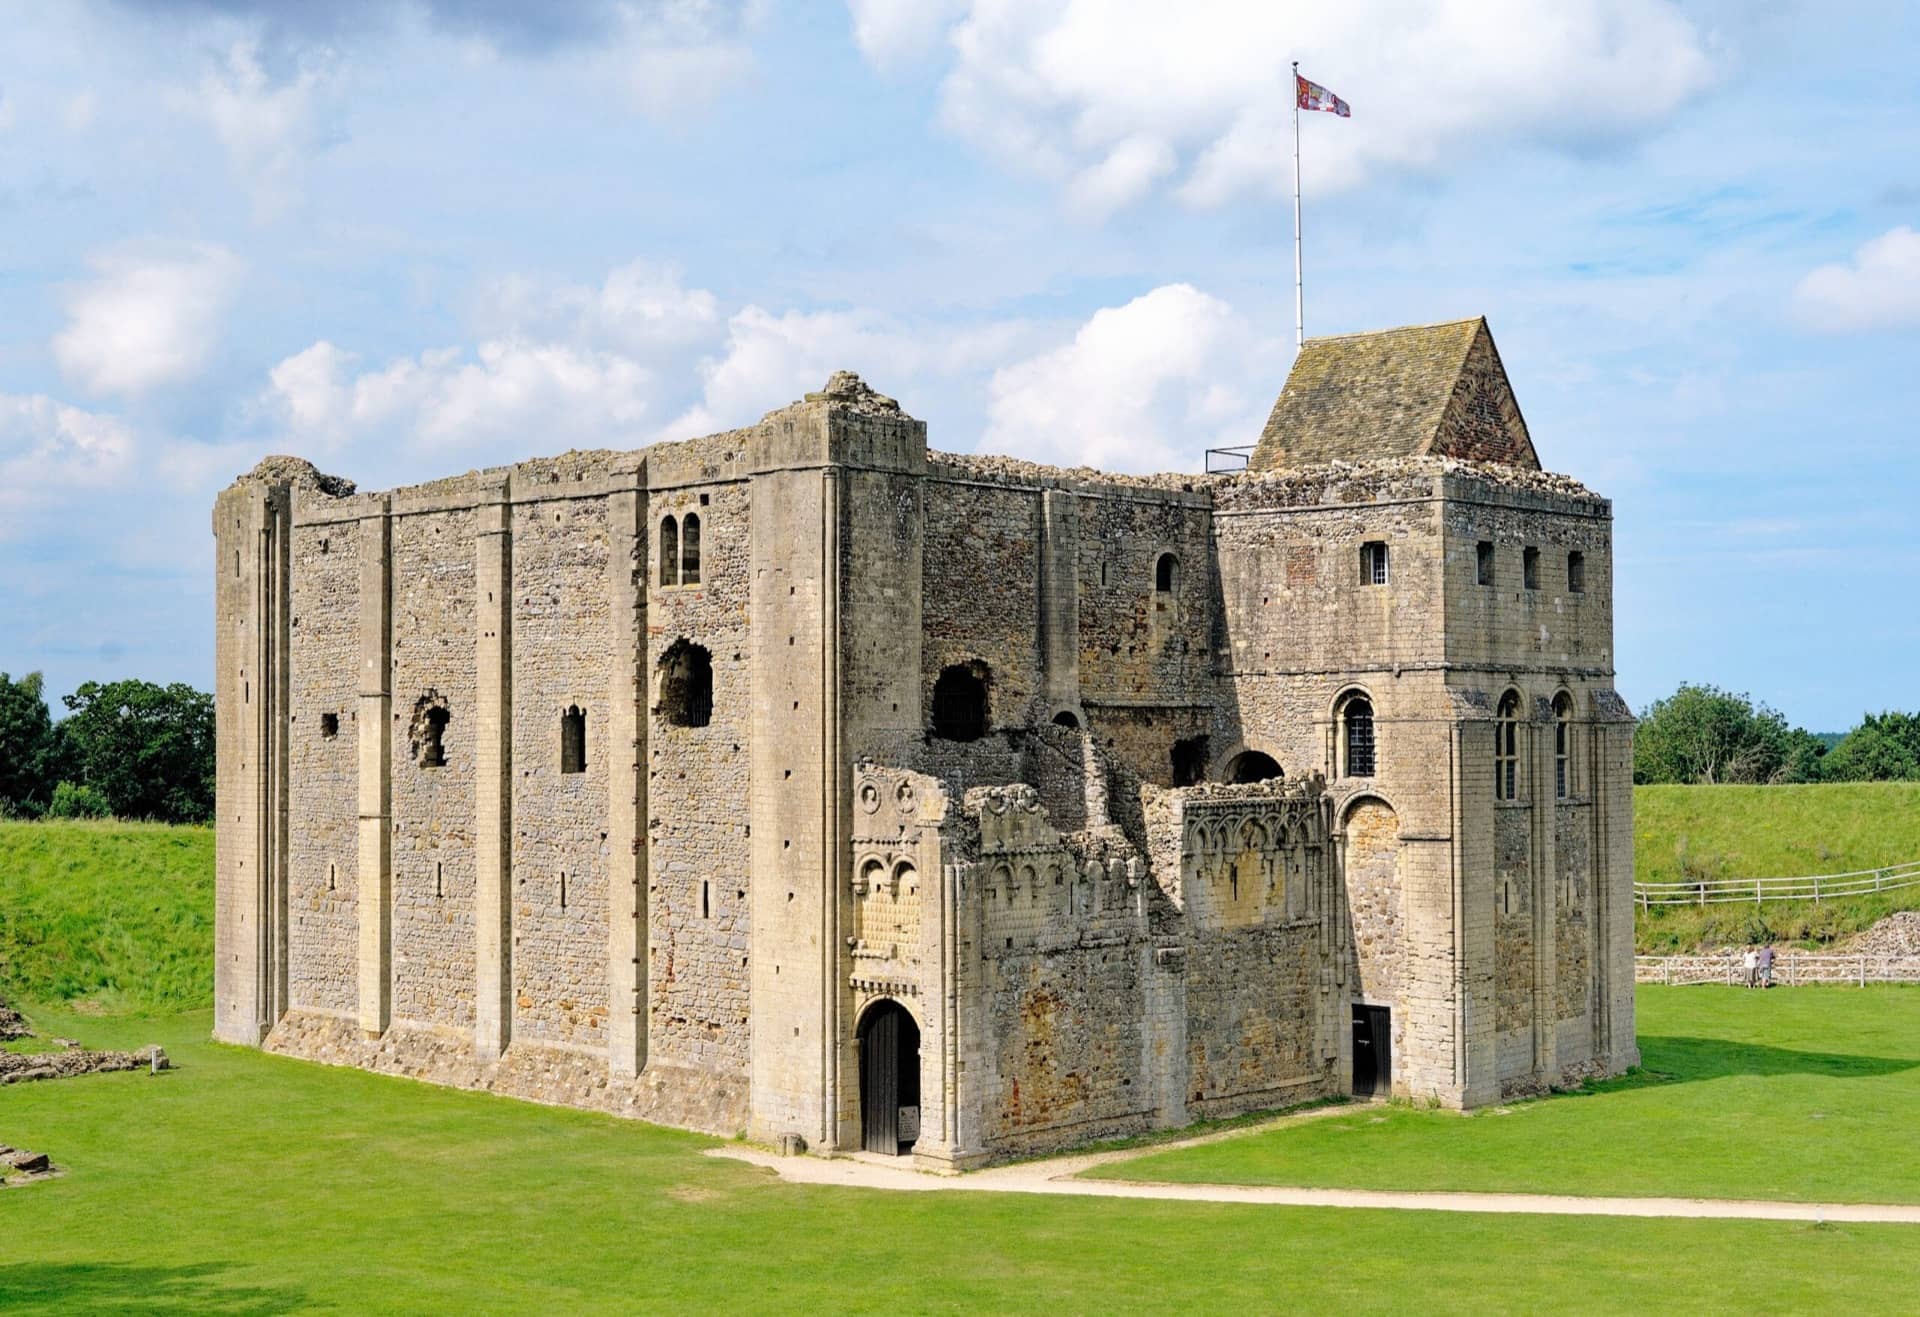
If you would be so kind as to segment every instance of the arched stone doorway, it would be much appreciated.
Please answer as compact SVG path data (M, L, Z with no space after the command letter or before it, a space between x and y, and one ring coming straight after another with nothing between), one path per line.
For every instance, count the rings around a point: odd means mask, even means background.
M862 1137L862 1147L867 1151L898 1155L910 1152L919 1135L920 1097L920 1030L910 1013L896 1001L882 999L864 1015L858 1030Z

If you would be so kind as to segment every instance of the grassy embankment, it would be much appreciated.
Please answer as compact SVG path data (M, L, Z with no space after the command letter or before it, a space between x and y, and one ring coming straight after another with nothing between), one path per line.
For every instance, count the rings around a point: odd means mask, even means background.
M213 833L211 828L136 823L66 821L29 823L0 821L0 995L21 1002L69 1002L84 1013L173 1012L212 1004Z
M1648 882L1804 876L1861 870L1920 860L1920 782L1780 786L1652 786L1635 788L1635 877ZM1920 886L1836 900L1661 907L1636 913L1639 950L1659 954L1767 940L1817 947L1861 930L1895 910L1920 908Z

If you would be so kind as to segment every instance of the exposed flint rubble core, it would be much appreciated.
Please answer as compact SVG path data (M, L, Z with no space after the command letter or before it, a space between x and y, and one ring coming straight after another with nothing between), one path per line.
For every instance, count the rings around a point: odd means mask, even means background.
M744 429L627 452L575 451L386 492L364 492L293 459L269 459L217 501L220 826L216 1035L293 1054L829 1151L868 1147L948 1168L1335 1094L1373 1092L1467 1108L1633 1065L1630 714L1613 689L1611 504L1576 481L1542 471L1483 322L1344 338L1290 380L1250 472L1129 476L927 449L925 425L849 371ZM428 754L427 709L449 716L439 758Z

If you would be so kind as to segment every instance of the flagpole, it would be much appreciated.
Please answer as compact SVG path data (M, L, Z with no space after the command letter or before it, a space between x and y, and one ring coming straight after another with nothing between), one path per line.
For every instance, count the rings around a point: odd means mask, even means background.
M1304 342L1304 315L1301 230L1302 224L1301 194L1300 134L1299 85L1298 62L1294 61L1292 65L1295 81L1292 89L1294 141L1294 205L1296 296L1296 351L1302 350Z

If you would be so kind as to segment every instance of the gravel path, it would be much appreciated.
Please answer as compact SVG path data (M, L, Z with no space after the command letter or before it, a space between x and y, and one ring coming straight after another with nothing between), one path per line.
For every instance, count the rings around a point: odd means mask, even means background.
M1856 1204L1657 1197L1602 1197L1517 1193L1399 1191L1090 1180L1073 1178L1090 1167L1254 1132L1251 1127L1148 1147L1019 1163L954 1176L915 1171L900 1160L864 1153L840 1157L783 1157L763 1149L735 1144L711 1150L708 1155L725 1157L769 1169L787 1182L892 1191L998 1192L1266 1205L1525 1214L1920 1224L1920 1204ZM1334 1107L1280 1119L1276 1124L1353 1110L1349 1107Z

